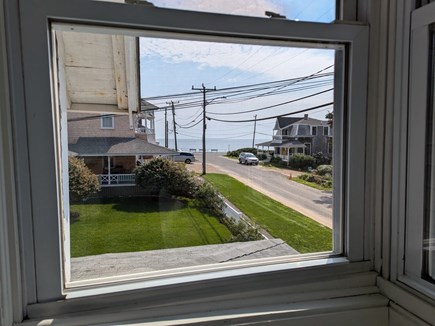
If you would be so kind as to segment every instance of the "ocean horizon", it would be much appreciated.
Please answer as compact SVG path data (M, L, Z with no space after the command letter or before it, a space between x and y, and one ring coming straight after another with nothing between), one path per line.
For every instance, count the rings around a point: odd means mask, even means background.
M206 152L225 152L236 150L241 148L252 147L252 139L242 139L220 138L206 138ZM177 146L179 151L202 152L202 139L177 139ZM169 148L175 149L174 139L169 139L168 144ZM256 139L255 144L272 140L270 139ZM164 146L165 142L164 139L156 139L160 146Z

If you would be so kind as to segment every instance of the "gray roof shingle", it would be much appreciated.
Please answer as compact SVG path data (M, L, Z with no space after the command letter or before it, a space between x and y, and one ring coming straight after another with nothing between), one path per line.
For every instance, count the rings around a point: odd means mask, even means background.
M173 150L154 144L138 138L104 137L80 137L75 144L69 144L68 147L69 151L75 153L79 156L99 156L144 155L174 155L178 153Z

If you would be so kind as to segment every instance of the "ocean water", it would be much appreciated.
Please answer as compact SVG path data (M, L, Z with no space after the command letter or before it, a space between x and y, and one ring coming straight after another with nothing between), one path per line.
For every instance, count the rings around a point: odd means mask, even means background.
M238 139L216 138L207 138L206 141L206 151L209 152L214 151L221 152L225 152L247 147L252 147L252 139ZM198 152L202 151L202 139L177 139L178 151L194 151ZM174 139L169 139L168 147L173 149L175 148ZM255 143L260 143L272 140L270 139L255 139ZM165 142L164 139L156 139L160 146L164 146Z

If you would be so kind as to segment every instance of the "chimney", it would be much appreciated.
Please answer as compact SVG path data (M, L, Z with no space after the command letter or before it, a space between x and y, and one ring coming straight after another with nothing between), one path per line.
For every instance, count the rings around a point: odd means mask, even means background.
M304 120L307 120L308 118L308 114L304 114Z

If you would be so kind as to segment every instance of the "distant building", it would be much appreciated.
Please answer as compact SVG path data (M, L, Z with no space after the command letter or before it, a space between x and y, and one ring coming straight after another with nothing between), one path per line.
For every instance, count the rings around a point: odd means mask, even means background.
M321 152L324 156L332 157L332 129L327 120L321 120L309 118L307 114L303 117L278 117L276 121L274 129L275 133L272 140L267 142L256 144L257 147L268 148L273 147L275 157L279 157L285 161L288 161L292 154L300 153L308 155L312 155Z

